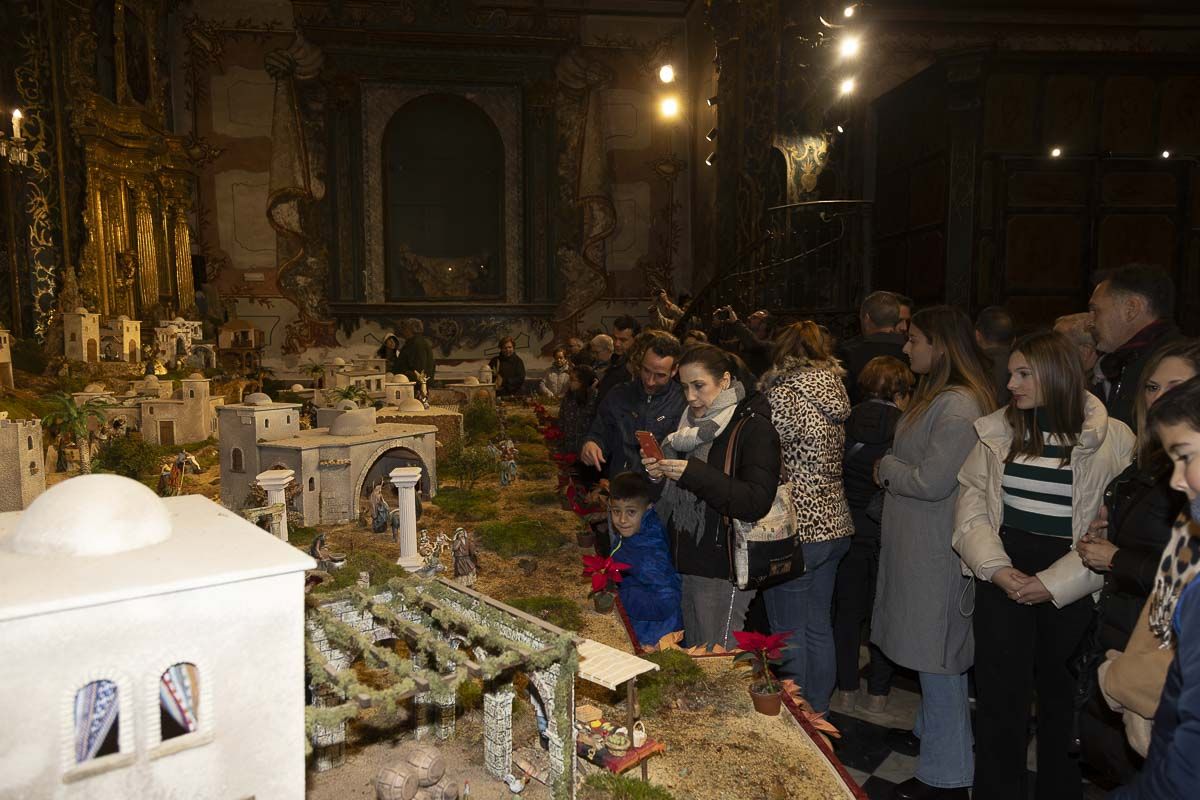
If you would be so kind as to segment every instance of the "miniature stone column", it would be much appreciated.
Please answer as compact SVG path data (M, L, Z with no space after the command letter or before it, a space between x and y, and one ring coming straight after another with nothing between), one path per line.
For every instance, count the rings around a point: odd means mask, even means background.
M547 719L547 735L550 760L549 785L554 786L564 775L569 785L573 785L576 747L576 732L574 728L574 676L556 663L543 670L536 670L529 673L530 683L537 691L542 700ZM567 730L559 730L556 702L560 682L565 685L567 708Z
M487 773L502 780L511 772L513 700L516 696L513 687L510 683L497 686L485 693L483 700L484 724L484 763Z
M432 693L428 691L416 693L413 698L413 721L415 725L415 739L420 740L426 739L434 734L431 703ZM414 668L424 668L430 663L430 659L423 653L418 650L411 655Z
M295 472L290 469L277 469L262 472L256 476L256 482L267 493L267 505L283 504L283 511L273 531L282 541L287 542L289 537L287 523L286 489L292 483Z
M418 466L398 467L392 470L389 476L391 483L396 487L398 495L400 554L396 563L409 571L416 571L423 566L424 562L417 549L416 500L415 488L422 474L422 468Z

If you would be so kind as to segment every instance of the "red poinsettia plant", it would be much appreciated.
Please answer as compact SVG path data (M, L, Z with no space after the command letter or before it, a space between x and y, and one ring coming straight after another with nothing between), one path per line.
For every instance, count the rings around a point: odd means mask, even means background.
M552 424L548 424L539 430L547 443L552 443L561 440L564 435L562 430L556 425Z
M584 565L583 576L591 578L592 594L598 594L609 590L609 585L620 583L622 579L622 572L630 569L631 565L613 560L612 556L583 555L582 560Z
M787 648L786 639L791 636L791 631L772 634L764 634L748 631L734 631L733 634L741 651L734 659L735 663L744 663L749 664L757 680L751 687L752 691L763 693L772 693L780 691L780 686L771 674L771 664L778 664L782 659L782 651Z
M602 506L592 504L590 499L572 480L567 487L566 492L566 496L570 505L572 510L580 517L585 517L605 511Z

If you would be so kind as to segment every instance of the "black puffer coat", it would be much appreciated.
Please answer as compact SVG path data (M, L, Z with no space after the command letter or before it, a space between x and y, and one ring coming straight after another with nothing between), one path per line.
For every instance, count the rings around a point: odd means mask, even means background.
M755 391L740 402L724 431L714 440L706 462L692 457L677 484L706 503L704 530L698 544L691 532L670 528L669 535L677 569L682 574L728 579L730 571L726 516L745 521L758 521L770 511L778 487L781 464L779 436L771 422L771 408L765 396ZM742 418L748 419L739 432L731 478L723 470L727 446L733 429Z
M869 518L865 512L876 492L883 491L875 484L873 474L875 462L881 459L891 447L897 425L902 413L896 405L882 400L867 400L854 407L845 425L846 437L845 442L846 454L843 465L843 483L857 538L880 540L880 523Z

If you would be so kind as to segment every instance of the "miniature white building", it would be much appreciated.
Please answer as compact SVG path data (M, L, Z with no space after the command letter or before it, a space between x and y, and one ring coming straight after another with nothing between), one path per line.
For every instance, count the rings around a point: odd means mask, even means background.
M0 727L0 797L75 798L300 798L305 792L304 713L303 571L316 566L312 559L200 495L161 499L138 482L112 475L88 475L64 481L45 493L24 512L0 514L0 637L6 656L0 660L0 706L8 723Z
M45 472L41 422L36 419L0 419L0 511L18 511L29 506L35 498L45 491Z
M12 334L7 330L0 327L0 387L11 389L14 388L14 380L12 358Z
M224 404L224 397L211 397L210 380L199 373L194 373L180 381L181 389L173 390L171 381L159 381L156 376L147 376L143 381L135 383L133 393L117 398L101 384L89 384L84 391L73 395L78 405L97 398L103 403L103 411L108 422L121 418L133 429L140 431L144 440L153 444L171 446L184 443L201 441L217 435L217 408Z
M163 361L175 361L184 359L191 355L196 344L200 342L203 337L203 327L202 322L185 320L180 316L171 321L163 323L156 327L154 332L155 340L156 356Z
M256 475L267 469L282 468L293 470L302 490L291 499L292 509L302 514L304 526L345 522L357 518L361 506L376 481L385 480L392 469L402 466L422 466L421 490L428 498L436 493L436 427L432 425L377 423L375 409L342 409L327 427L299 430L300 404L273 402L266 394L257 393L247 396L242 404L224 405L218 409L221 474L221 503L238 511L246 505Z
M125 314L106 320L101 326L101 352L105 359L137 363L141 361L141 321L129 319Z
M66 359L72 361L83 361L95 363L100 362L100 315L89 312L84 308L78 308L73 312L63 313L64 351Z

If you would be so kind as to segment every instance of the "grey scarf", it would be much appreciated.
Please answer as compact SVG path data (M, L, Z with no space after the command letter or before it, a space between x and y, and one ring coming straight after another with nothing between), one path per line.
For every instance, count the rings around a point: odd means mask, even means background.
M680 457L697 459L706 463L714 440L725 430L732 418L738 404L747 394L742 384L734 379L728 389L723 390L709 407L702 418L694 418L690 407L684 412L676 431L664 438L663 447L664 455L669 459ZM703 538L706 504L690 491L680 488L676 481L668 480L663 492L655 507L661 519L677 531L688 531L697 545Z

